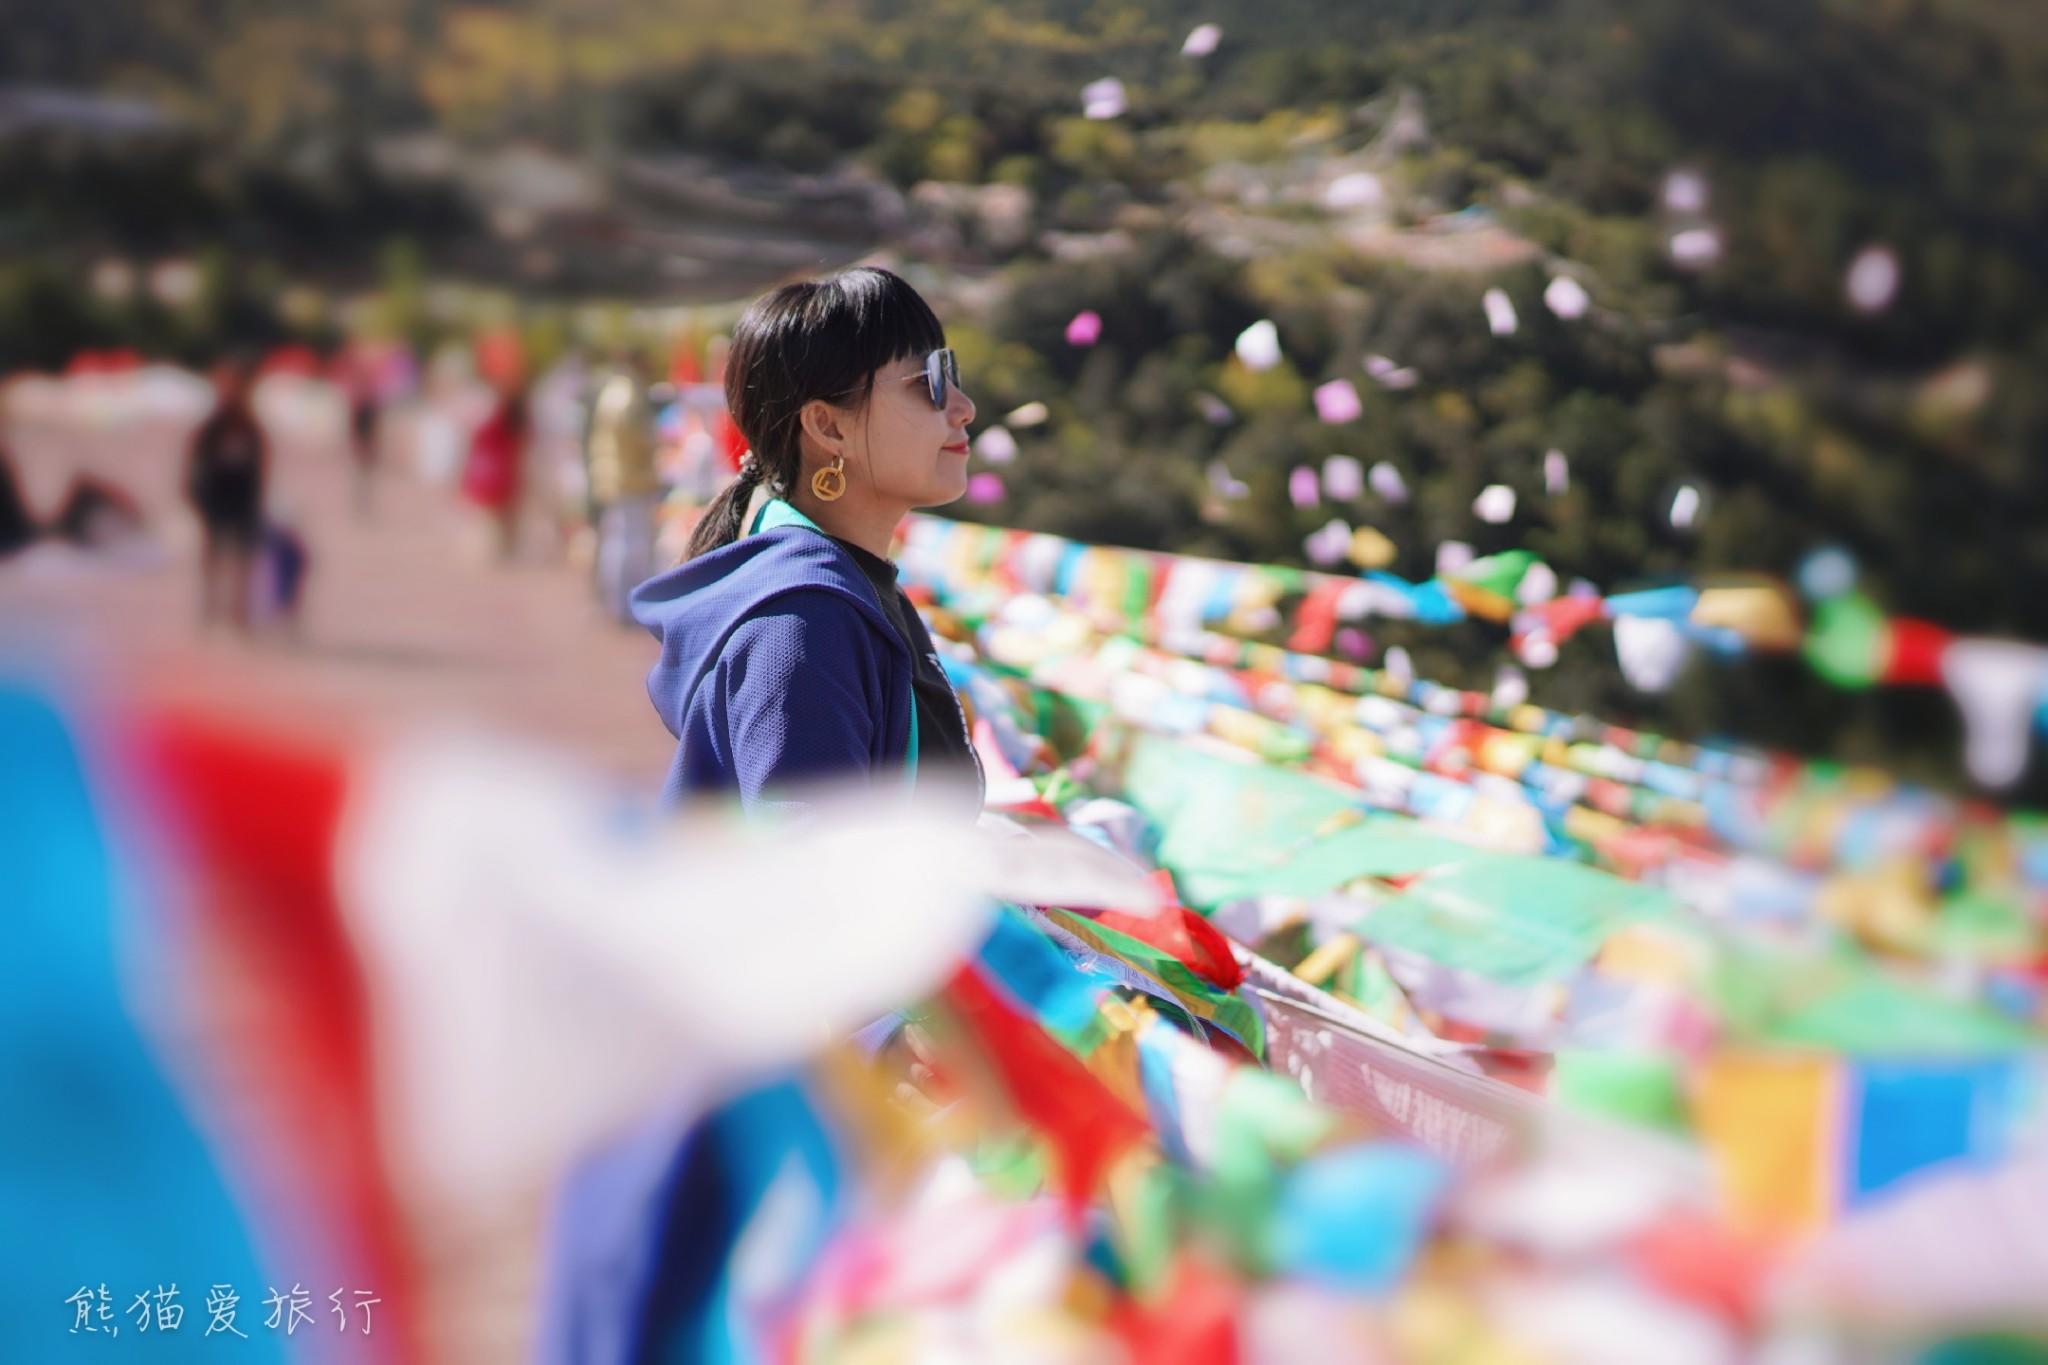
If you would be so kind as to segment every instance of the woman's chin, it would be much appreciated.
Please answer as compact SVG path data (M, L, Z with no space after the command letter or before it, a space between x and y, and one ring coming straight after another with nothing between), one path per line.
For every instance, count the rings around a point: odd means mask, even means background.
M969 483L964 461L955 477L943 476L936 480L928 498L919 502L917 506L928 509L946 506L963 499Z

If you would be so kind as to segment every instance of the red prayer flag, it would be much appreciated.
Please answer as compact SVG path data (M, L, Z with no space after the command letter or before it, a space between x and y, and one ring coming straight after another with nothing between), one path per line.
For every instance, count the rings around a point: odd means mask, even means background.
M945 991L945 998L992 1062L1012 1103L1023 1118L1046 1137L1052 1149L1055 1169L1069 1211L1077 1217L1116 1158L1149 1135L1149 1125L1119 1099L1073 1055L1030 1020L1012 1009L986 981L979 967L970 963L955 975Z

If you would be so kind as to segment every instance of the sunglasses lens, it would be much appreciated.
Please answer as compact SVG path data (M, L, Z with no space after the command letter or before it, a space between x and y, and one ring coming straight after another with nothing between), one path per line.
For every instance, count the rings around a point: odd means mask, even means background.
M929 398L935 409L943 410L947 400L947 386L949 381L957 385L957 371L951 350L931 352L926 361L926 378Z

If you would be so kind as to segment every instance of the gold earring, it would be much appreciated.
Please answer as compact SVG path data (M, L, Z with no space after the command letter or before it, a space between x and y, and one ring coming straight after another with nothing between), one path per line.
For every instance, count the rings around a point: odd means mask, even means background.
M837 501L845 491L844 462L843 455L837 455L832 466L821 468L815 472L811 484L814 495L820 500L826 502Z

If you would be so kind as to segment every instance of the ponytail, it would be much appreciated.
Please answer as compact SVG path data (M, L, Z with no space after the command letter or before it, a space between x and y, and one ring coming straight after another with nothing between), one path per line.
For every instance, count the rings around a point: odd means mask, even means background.
M725 486L706 508L691 534L685 558L691 560L739 540L744 532L743 522L754 491L762 483L763 471L750 452L735 478Z

